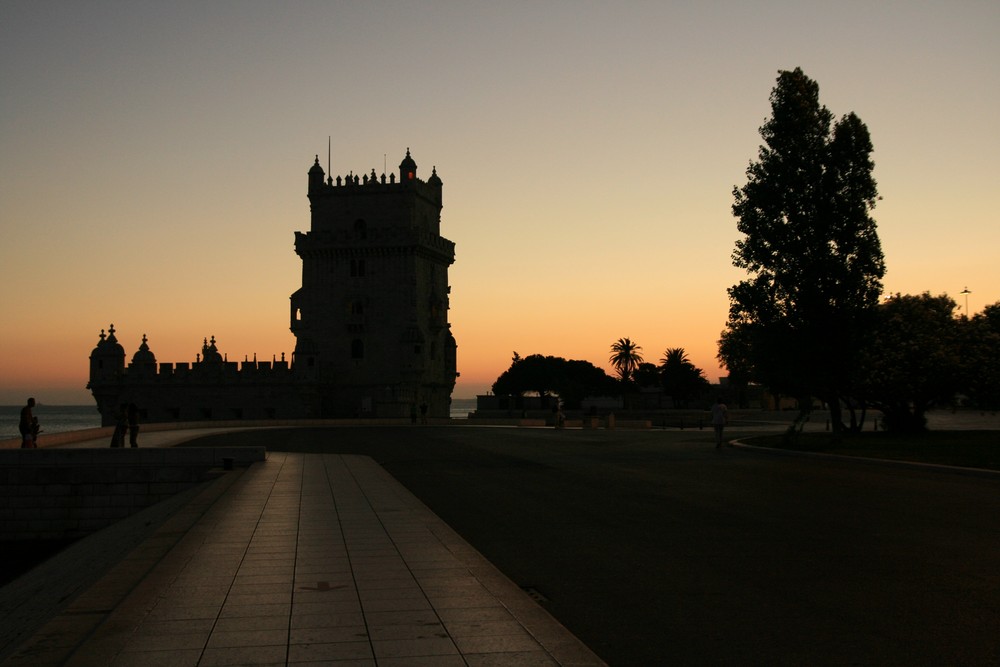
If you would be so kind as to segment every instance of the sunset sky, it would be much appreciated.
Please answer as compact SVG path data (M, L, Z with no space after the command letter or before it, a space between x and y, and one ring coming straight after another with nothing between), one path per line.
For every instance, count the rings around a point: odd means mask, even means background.
M887 262L886 292L948 294L975 313L1000 300L1000 234L996 198L1000 181L1000 4L996 0L943 2L473 2L138 2L0 0L0 404L20 404L30 394L47 403L89 404L87 357L111 322L130 359L145 333L159 362L191 362L211 335L231 361L291 354L288 298L301 284L301 262L294 252L294 231L308 231L307 172L317 153L325 169L330 136L334 174L394 171L409 147L424 180L435 165L443 183L442 234L456 243L450 319L458 345L458 398L484 393L517 352L588 360L607 369L610 343L629 336L655 364L667 347L680 347L717 382L716 344L727 317L727 289L744 275L730 264L737 233L731 197L756 153L778 70L800 67L820 85L820 100L838 117L854 110L871 130L881 201L874 213Z

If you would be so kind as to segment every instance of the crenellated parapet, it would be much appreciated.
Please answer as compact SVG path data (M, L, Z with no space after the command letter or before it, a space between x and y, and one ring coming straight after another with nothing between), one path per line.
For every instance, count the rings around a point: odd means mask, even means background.
M114 326L110 325L108 335L102 330L100 339L91 356L91 372L88 386L98 403L103 425L113 425L122 404L136 403L142 414L142 421L167 421L183 419L225 419L258 417L274 418L279 402L269 398L282 387L288 388L293 382L293 371L283 352L279 361L276 354L269 362L246 358L241 362L231 362L219 351L214 337L204 339L202 348L193 362L157 362L144 333L141 345L126 366L124 350L116 338ZM286 408L281 416L296 416Z
M434 167L430 176L426 182L417 177L417 166L407 148L407 153L399 168L399 177L394 173L385 173L377 174L374 168L368 173L358 174L350 172L342 176L327 176L317 157L309 171L308 194L314 214L314 230L317 212L323 217L330 215L331 207L336 208L334 201L352 200L369 197L378 200L380 207L387 201L396 198L415 195L440 208L443 184Z

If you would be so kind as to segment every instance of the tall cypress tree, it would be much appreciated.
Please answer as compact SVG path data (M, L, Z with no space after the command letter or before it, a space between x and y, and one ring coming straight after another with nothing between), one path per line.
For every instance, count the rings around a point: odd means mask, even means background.
M748 165L746 185L735 188L733 210L743 237L737 241L732 257L734 266L746 270L749 277L730 288L730 314L720 345L719 359L733 372L764 385L772 391L801 398L818 397L831 407L835 429L841 427L839 400L851 398L857 356L879 297L885 266L874 220L870 214L878 198L871 157L872 145L867 128L853 112L833 123L833 115L819 103L819 85L798 69L780 72L771 96L772 115L759 130L764 143L759 149L758 160Z

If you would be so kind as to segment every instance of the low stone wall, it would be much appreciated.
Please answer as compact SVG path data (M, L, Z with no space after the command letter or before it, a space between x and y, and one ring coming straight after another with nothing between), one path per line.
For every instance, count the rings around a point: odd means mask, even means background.
M266 455L263 447L221 447L215 448L111 449L10 449L0 451L0 540L73 539L87 535L223 472L226 467L246 466L255 461L263 461Z
M283 419L261 420L217 420L186 422L143 423L140 427L140 435L157 432L205 429L233 429L256 428L298 427L351 426L378 426L407 425L411 424L411 419L393 418L372 419L359 418L355 419L303 419L289 420ZM114 427L97 427L88 429L54 433L45 432L39 439L39 448L59 447L63 445L92 440L106 440L109 446ZM21 445L21 438L0 439L0 449L19 449ZM453 420L446 418L430 418L424 423L432 425L446 425L460 423L465 420Z

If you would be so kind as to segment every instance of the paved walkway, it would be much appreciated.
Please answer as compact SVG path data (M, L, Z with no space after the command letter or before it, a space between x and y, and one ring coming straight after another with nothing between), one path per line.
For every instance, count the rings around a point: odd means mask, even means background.
M4 665L140 666L281 665L600 665L604 663L368 457L318 454L270 453L268 460L214 481L103 577L33 635Z

